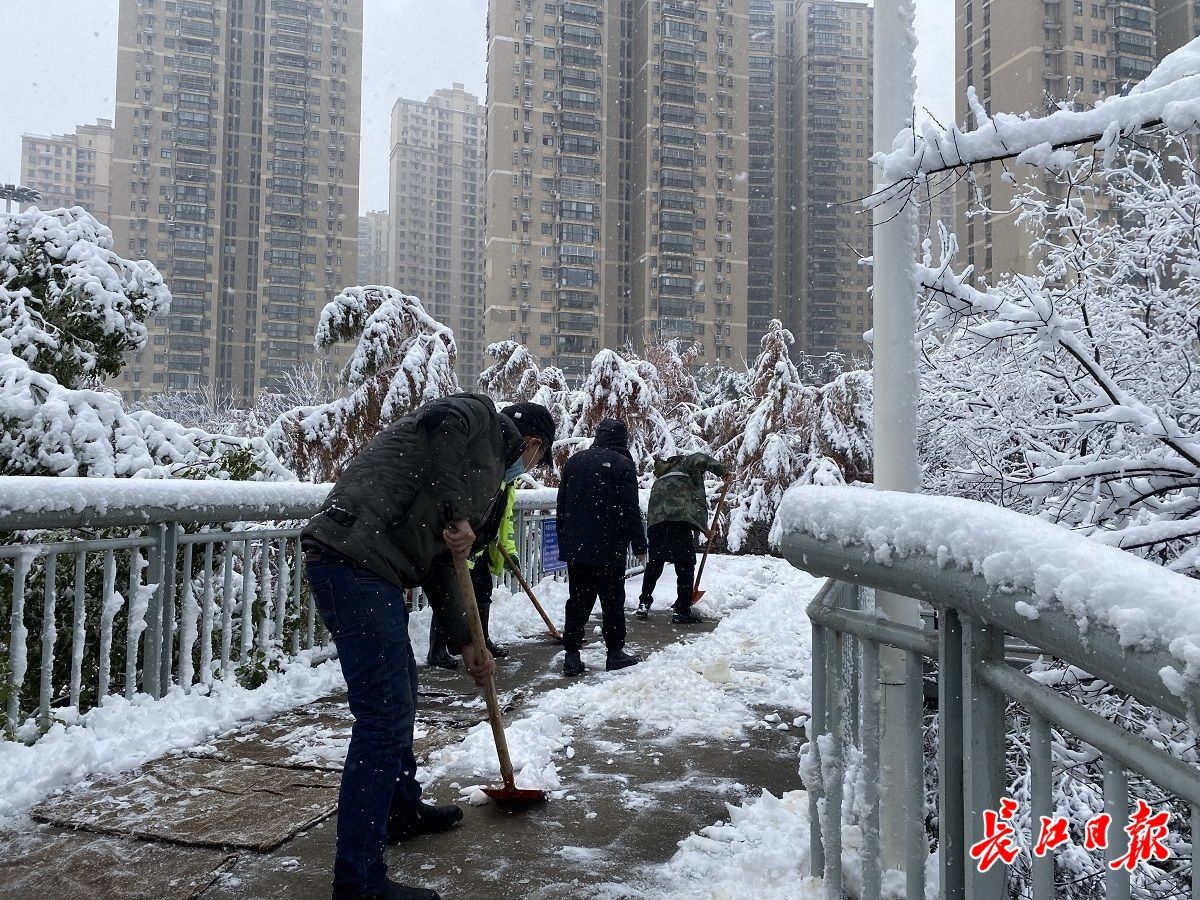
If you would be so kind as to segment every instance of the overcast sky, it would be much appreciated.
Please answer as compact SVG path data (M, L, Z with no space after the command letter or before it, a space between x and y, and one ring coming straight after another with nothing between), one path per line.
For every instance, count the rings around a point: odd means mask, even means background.
M117 0L9 0L4 5L4 42L8 75L0 97L0 182L13 182L19 174L21 132L48 134L74 131L74 125L114 116ZM424 99L435 90L459 81L483 100L485 95L485 36L486 0L365 0L365 15L361 198L362 210L387 208L387 167L391 108L397 96ZM918 18L918 104L931 108L944 122L953 117L953 0L915 0Z

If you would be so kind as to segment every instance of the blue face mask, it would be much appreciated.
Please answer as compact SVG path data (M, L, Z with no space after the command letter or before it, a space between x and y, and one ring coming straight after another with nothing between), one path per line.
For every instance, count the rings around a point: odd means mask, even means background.
M522 458L518 458L517 461L507 468L504 474L504 480L506 483L511 482L525 472L525 466Z

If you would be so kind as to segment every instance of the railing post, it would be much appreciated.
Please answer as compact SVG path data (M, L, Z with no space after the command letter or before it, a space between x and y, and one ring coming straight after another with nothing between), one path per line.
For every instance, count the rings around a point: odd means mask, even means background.
M144 692L156 699L162 696L161 664L163 636L163 571L167 526L158 524L151 529L154 543L150 551L147 584L153 583L155 587L145 614L146 627L143 638L143 659L142 676Z
M828 749L821 756L821 779L825 794L824 815L821 820L825 852L824 869L824 884L826 900L842 900L843 882L842 857L842 817L844 786L844 728L843 715L845 690L843 636L840 632L829 630L826 637L826 658L832 661L826 683L826 718L829 730L817 739L825 739Z
M962 662L962 629L957 609L942 607L938 610L939 670L938 744L939 800L939 855L941 894L942 900L966 900L965 875L965 841L963 752L964 748L964 712Z
M812 669L811 682L812 714L808 729L808 743L809 763L807 770L812 777L805 784L809 802L810 828L810 855L811 871L816 873L825 871L825 854L821 828L821 802L824 793L822 785L823 772L819 738L828 731L826 674L828 668L829 654L826 646L828 630L821 625L812 625Z
M907 897L922 899L925 888L925 869L929 853L924 814L924 730L923 656L910 650L906 654L906 705L910 719L909 729L905 742L905 774L906 816L908 820L905 873Z
M862 727L862 743L865 792L865 820L863 824L863 900L879 900L881 893L882 859L881 855L879 777L880 768L879 643L867 640L862 642L862 662L861 683L863 696L861 705Z
M170 689L173 679L175 647L176 589L178 572L177 563L178 536L180 528L178 524L172 523L163 527L163 536L160 566L162 580L158 594L160 598L162 619L161 630L161 651L159 659L159 697L165 695Z
M1053 792L1051 734L1049 722L1038 713L1030 711L1029 745L1031 812L1030 818L1032 831L1030 838L1035 845L1039 839L1042 819L1051 817L1053 808ZM1032 858L1032 900L1053 900L1054 859L1050 853Z
M49 727L54 663L54 654L56 639L56 600L57 554L51 553L46 556L44 567L44 590L41 653L41 666L39 687L38 726L43 730Z
M980 679L976 666L985 661L1003 660L1003 633L994 627L967 617L964 621L962 642L963 648L964 785L963 795L966 806L966 845L970 846L983 838L983 814L985 810L998 810L1006 785L1005 752L1005 697ZM973 900L1006 900L1006 866L997 863L986 873L980 873L975 865L965 861L967 896Z
M72 640L72 656L69 705L79 710L82 687L82 665L85 648L86 624L86 560L84 551L75 553L75 567L73 584L74 590L74 598Z
M1105 891L1106 900L1130 900L1130 872L1123 867L1113 868L1109 864L1124 855L1129 846L1122 828L1129 818L1128 779L1120 761L1106 755L1103 761L1103 795L1105 812L1112 818L1108 827L1108 840L1104 855Z
M8 730L13 733L20 724L20 697L25 675L27 654L26 642L28 638L27 629L24 622L24 611L26 584L32 560L32 554L21 553L14 561L12 601L10 615L8 689L7 710L7 720Z

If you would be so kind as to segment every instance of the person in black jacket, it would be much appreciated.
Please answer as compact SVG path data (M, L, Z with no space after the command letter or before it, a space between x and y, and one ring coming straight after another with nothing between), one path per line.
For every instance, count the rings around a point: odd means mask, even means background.
M603 614L603 633L607 651L606 669L611 671L636 664L640 659L624 651L626 632L624 609L626 553L630 544L639 559L644 559L648 547L638 499L636 471L628 447L628 430L623 423L613 418L600 421L592 447L573 456L564 466L558 496L557 526L560 558L568 563L569 595L562 638L566 654L563 672L567 676L580 675L585 668L580 657L585 626L599 596Z

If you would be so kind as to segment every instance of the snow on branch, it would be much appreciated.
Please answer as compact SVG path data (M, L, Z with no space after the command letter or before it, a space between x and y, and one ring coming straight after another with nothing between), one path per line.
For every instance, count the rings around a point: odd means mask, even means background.
M884 185L864 202L868 209L907 198L916 186L943 172L1009 159L1058 172L1072 161L1076 147L1094 143L1110 162L1120 139L1160 125L1179 133L1193 131L1200 123L1200 38L1196 38L1164 59L1152 73L1126 95L1106 98L1087 110L1063 109L1041 118L1004 113L989 115L971 87L967 93L977 127L964 133L953 124L946 129L927 122L919 135L909 128L896 135L891 153L878 153L871 157Z

